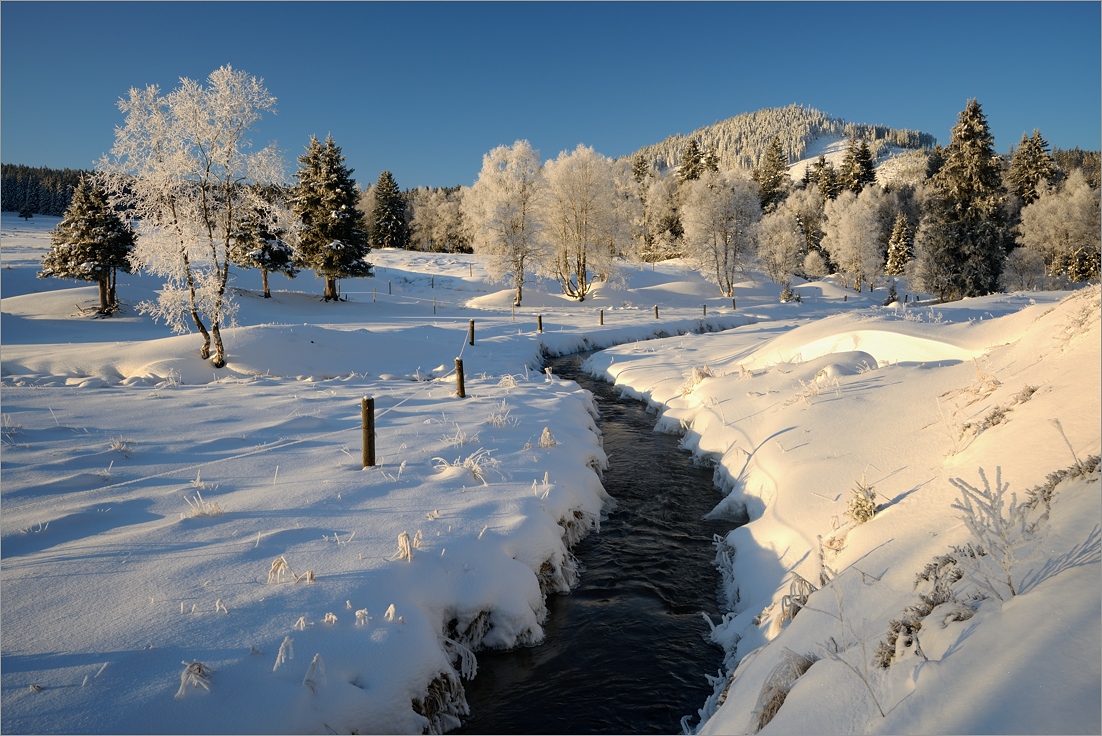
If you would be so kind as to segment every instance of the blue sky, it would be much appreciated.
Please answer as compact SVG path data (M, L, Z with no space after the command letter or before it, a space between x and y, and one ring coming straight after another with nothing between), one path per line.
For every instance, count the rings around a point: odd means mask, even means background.
M401 187L472 184L488 149L526 137L547 159L582 142L609 156L623 155L672 135L757 109L799 103L851 121L923 130L946 142L957 115L972 96L981 102L1001 152L1036 127L1055 147L1099 149L1100 144L1100 7L1099 2L861 3L430 3L4 2L0 6L0 156L5 163L89 169L112 145L114 127L124 121L115 104L130 88L156 84L166 93L184 76L200 80L225 63L262 78L278 100L277 114L260 122L252 137L259 145L274 140L287 154L289 173L311 134L332 134L363 186L389 168Z

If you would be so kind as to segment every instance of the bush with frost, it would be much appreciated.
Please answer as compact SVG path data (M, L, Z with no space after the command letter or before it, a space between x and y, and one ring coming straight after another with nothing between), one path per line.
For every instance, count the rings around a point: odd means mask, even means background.
M175 696L178 699L184 696L188 687L201 687L209 692L210 690L210 675L212 671L209 667L197 661L190 662L182 662L185 668L181 675L180 687Z
M852 495L848 503L846 514L852 518L857 524L862 524L871 520L875 516L877 509L875 488L867 483L863 474L861 479L851 491Z
M803 655L786 648L781 651L781 661L771 670L764 683L751 717L752 732L756 733L765 727L775 716L780 709L796 680L807 672L818 658L814 654Z

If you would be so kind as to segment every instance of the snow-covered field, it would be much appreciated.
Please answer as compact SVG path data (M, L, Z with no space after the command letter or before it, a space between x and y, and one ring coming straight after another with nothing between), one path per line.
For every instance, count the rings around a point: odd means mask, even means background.
M476 663L468 648L521 645L540 638L545 594L567 590L578 572L567 547L595 525L608 501L598 477L606 463L588 392L540 372L540 354L620 345L591 359L590 367L663 409L660 428L686 432L686 447L717 463L717 481L732 493L715 513L752 518L719 547L732 611L713 634L740 668L731 687L720 677L706 731L747 731L764 683L786 649L818 657L767 729L828 732L1100 731L1099 487L1097 470L1057 487L1040 544L1014 570L1019 596L982 601L971 618L940 626L938 608L918 634L925 659L904 645L890 670L871 665L876 643L918 598L913 579L933 557L967 541L952 477L982 488L979 467L1022 492L1099 450L1099 291L999 296L934 307L881 308L884 291L857 295L826 281L798 286L803 304L778 304L779 286L750 280L737 288L737 310L682 262L632 270L579 305L560 296L553 282L528 285L523 309L510 313L512 291L488 283L479 257L376 250L377 278L343 282L344 303L322 303L318 279L272 277L273 299L259 298L259 273L238 273L239 327L225 331L228 367L217 371L198 357L198 335L174 335L133 308L159 286L149 276L119 276L123 315L95 320L79 311L96 300L95 286L33 278L55 219L20 220L4 212L0 239L2 456L0 539L0 726L4 732L412 732L453 727L462 710L459 685ZM360 469L360 399L375 398L378 467ZM864 475L883 507L859 527L845 515L850 489ZM821 588L792 621L781 622L794 572ZM454 358L464 359L467 399L455 396ZM833 578L821 587L818 535ZM694 383L692 370L706 365L713 376ZM469 319L476 320L475 345L466 342ZM405 534L411 559L398 554Z

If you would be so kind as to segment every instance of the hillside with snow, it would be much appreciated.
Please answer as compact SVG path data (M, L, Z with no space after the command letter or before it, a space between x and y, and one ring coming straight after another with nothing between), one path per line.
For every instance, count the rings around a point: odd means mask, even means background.
M217 370L198 357L198 335L175 335L135 309L160 287L149 275L119 276L120 314L101 320L82 310L98 301L95 285L34 278L56 217L22 221L4 212L0 237L0 401L3 413L0 536L0 729L7 733L415 733L453 730L468 713L463 688L485 648L521 646L544 639L548 595L566 594L584 572L570 550L614 503L600 482L607 458L590 393L541 370L543 356L598 348L586 368L657 408L657 431L682 433L684 448L711 465L725 498L711 515L730 521L731 532L714 542L724 616L708 628L726 657L711 698L684 722L696 732L1095 733L1102 731L1102 519L1097 468L1102 420L1099 289L1004 294L935 306L926 294L884 307L885 290L857 294L830 280L793 283L803 301L779 303L780 288L757 275L735 285L737 308L682 260L623 270L622 282L601 284L582 304L563 298L552 280L527 285L523 308L511 309L512 290L490 282L480 256L372 250L377 277L343 282L344 302L324 303L317 279L272 277L272 299L262 299L254 271L234 274L239 326L225 330L228 366ZM1002 514L1022 510L1002 545L986 536L999 524L963 509L968 494L1007 485ZM376 466L361 467L361 398L375 399ZM463 360L466 397L457 396L456 358Z
M720 169L749 170L757 166L774 136L780 139L784 153L795 164L814 160L822 153L837 166L841 161L841 155L833 155L838 152L844 153L844 143L851 137L868 140L871 151L881 160L898 151L931 148L937 141L932 135L922 132L849 122L809 107L794 104L780 108L768 108L743 114L699 128L686 135L679 133L633 152L628 158L641 156L662 171L677 168L683 151L689 140L695 139L702 148L716 153ZM792 172L795 179L803 175L803 168Z

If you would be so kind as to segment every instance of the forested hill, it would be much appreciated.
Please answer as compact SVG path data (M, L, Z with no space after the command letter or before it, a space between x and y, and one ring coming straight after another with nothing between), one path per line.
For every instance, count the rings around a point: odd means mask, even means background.
M24 212L30 215L37 214L61 217L70 204L73 192L82 176L91 173L83 170L65 169L61 170L4 163L0 172L0 208L6 211Z
M703 150L711 150L717 155L720 168L752 169L758 164L772 138L778 136L790 163L802 159L811 143L820 138L840 139L851 137L866 139L875 156L884 145L915 149L934 146L937 141L932 135L916 131L894 129L883 126L848 123L812 108L793 104L787 107L769 108L739 115L696 130L687 135L677 134L657 143L638 150L631 157L641 155L662 170L677 166L683 149L690 139L695 139Z

